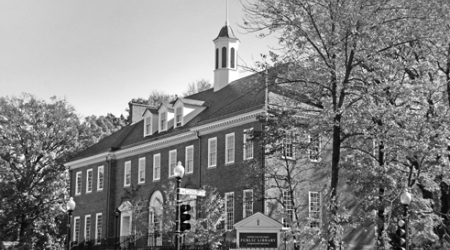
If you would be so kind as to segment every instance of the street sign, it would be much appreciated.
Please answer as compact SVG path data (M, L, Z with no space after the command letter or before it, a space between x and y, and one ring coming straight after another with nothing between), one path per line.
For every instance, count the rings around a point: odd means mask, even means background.
M204 190L193 189L183 188L178 189L180 190L180 194L185 195L202 196L204 197L206 195L206 191Z

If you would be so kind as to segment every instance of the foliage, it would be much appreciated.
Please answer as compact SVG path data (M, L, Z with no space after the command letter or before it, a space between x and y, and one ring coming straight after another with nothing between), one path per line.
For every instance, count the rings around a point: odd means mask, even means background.
M332 219L339 217L338 203L340 174L344 170L348 170L351 184L355 190L353 194L362 202L365 214L377 207L381 228L378 235L385 235L384 228L388 229L393 224L384 217L398 216L401 206L397 203L388 202L397 199L402 187L411 187L417 200L411 207L417 211L430 213L427 217L411 216L413 227L422 229L415 232L420 243L436 242L437 238L433 230L440 222L435 207L426 194L438 190L441 180L447 180L448 172L447 152L448 138L448 107L443 106L443 91L448 85L448 59L446 49L449 42L447 34L449 5L448 1L406 1L402 0L372 1L358 0L352 1L264 0L249 3L245 6L247 13L245 24L247 29L256 32L278 33L282 55L271 53L271 59L274 66L269 72L271 88L299 103L310 104L301 108L297 105L285 105L284 109L294 109L298 113L306 114L303 123L308 125L309 134L319 134L330 139L331 159L323 165L328 165L330 176L329 195L327 199L329 210L326 221L328 222L326 237L329 249L336 249L337 242L341 237L339 228L341 223ZM269 68L266 57L259 65L260 69ZM413 225L423 225L424 221L433 222L429 227L418 227ZM311 107L321 107L319 112L311 112ZM370 220L370 216L362 216L362 221ZM373 148L373 141L379 146ZM388 243L381 242L383 248ZM366 197L379 197L370 200Z
M72 108L66 101L52 97L49 103L39 100L27 93L20 97L0 98L0 133L2 138L0 142L1 193L2 205L0 216L0 234L4 240L13 239L17 236L21 244L30 244L45 241L45 231L54 235L60 233L54 219L63 212L59 209L63 204L66 193L67 172L63 164L66 158L76 145L78 133L77 126L79 121Z
M63 164L76 153L98 141L109 134L124 126L123 117L117 118L110 114L98 117L93 116L87 117L82 124L74 109L65 100L52 97L48 103L29 94L24 94L18 97L0 97L0 191L1 204L0 213L0 241L19 241L22 246L29 247L36 245L50 244L54 246L63 245L67 228L67 215L64 209L68 194L68 173L66 168Z
M204 79L200 79L202 80L199 80L189 83L187 89L183 94L184 97L192 95L206 90L211 88L211 85L209 81Z

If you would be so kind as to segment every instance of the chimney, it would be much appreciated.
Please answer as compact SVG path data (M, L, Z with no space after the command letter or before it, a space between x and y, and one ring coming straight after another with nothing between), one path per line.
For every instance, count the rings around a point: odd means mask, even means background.
M142 120L143 120L143 115L146 109L150 107L152 106L150 106L145 104L133 102L132 101L128 103L129 105L129 122L132 124L136 123Z

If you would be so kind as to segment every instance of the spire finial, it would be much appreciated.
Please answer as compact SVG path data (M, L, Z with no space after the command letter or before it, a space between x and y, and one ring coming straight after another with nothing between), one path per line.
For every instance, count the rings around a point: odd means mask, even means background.
M226 21L225 25L228 26L229 25L228 18L228 0L226 0Z

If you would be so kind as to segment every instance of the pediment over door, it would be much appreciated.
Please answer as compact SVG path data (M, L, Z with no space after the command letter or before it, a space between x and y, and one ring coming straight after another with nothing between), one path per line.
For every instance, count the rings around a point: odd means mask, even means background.
M261 213L258 212L234 224L235 229L238 231L248 231L259 232L263 231L278 232L282 229L283 225L279 222Z

